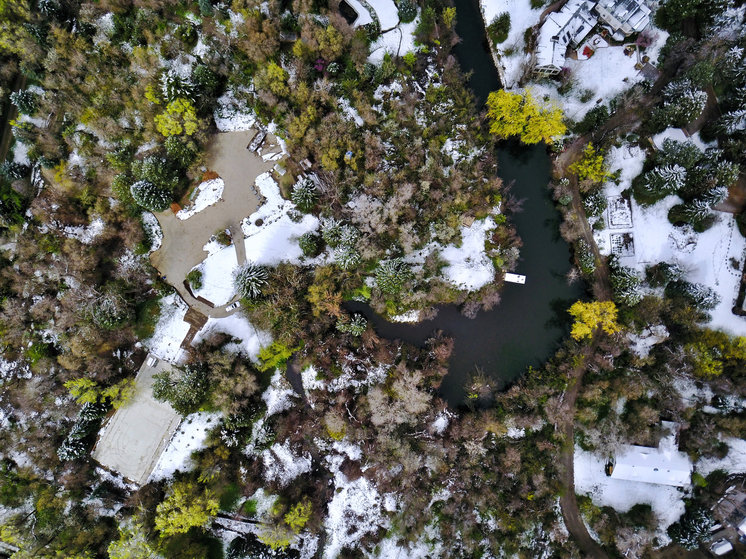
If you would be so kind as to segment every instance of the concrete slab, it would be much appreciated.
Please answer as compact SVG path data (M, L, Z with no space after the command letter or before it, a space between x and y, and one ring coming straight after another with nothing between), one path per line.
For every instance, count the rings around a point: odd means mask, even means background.
M170 364L149 354L136 377L135 394L130 402L118 410L107 422L92 454L93 458L106 468L118 472L127 479L140 485L145 484L157 461L171 437L181 423L181 418L169 404L156 401L152 395L153 375L173 369Z

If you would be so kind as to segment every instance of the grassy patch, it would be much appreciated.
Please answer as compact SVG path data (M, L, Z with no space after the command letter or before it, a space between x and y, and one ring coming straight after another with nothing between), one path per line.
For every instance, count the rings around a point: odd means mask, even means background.
M141 302L136 306L136 322L134 328L134 332L136 337L141 340L150 338L153 334L161 312L160 303L160 298L155 297Z

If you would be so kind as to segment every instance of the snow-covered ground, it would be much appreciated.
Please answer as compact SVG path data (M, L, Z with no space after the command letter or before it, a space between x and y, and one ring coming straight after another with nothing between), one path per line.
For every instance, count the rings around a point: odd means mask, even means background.
M398 9L392 0L367 0L369 5L374 9L379 19L379 22L382 30L386 30L396 26L399 22Z
M340 470L340 466L346 457L340 454L326 456L325 461L334 477L335 493L328 505L328 513L324 523L327 534L326 545L324 549L324 559L335 559L344 548L353 548L359 545L360 539L367 534L389 526L388 520L382 511L383 505L383 499L374 485L363 476L351 482Z
M685 494L672 486L622 480L606 476L604 470L605 462L591 453L575 447L574 476L576 494L590 496L596 506L609 506L620 512L625 512L637 504L649 504L659 520L657 535L662 545L670 541L665 530L684 513L685 508L683 500Z
M596 234L597 242L603 253L610 254L613 236L631 234L633 239L633 255L620 257L620 263L644 272L645 268L663 261L677 264L686 272L685 279L690 282L704 284L716 291L722 299L714 310L709 311L712 319L708 325L738 335L746 335L746 319L735 315L731 311L737 294L746 252L746 240L739 233L733 215L715 211L716 223L704 233L698 234L688 227L684 228L674 227L668 220L668 213L671 207L682 202L679 197L671 195L649 207L641 207L635 200L631 199L631 212L632 226L614 227L607 210L605 217L607 228ZM607 160L610 171L622 169L619 185L608 183L604 186L604 192L607 197L617 196L631 185L632 179L642 171L645 154L640 148L624 146L610 150ZM740 265L735 269L731 263L732 259Z
M99 235L104 231L105 223L101 217L94 218L88 226L67 226L62 229L63 233L66 237L75 239L85 244L91 244L95 239Z
M148 483L155 482L169 478L178 470L183 472L188 471L192 468L191 453L204 448L208 431L216 425L221 417L220 413L197 412L188 416L184 419L159 458L157 463L149 478Z
M506 41L498 46L501 62L504 68L504 73L506 81L505 88L510 89L517 83L521 76L524 64L527 64L530 59L530 55L524 53L525 45L524 36L526 29L532 27L538 23L543 9L531 9L530 0L480 0L480 6L485 24L488 27L495 17L504 12L510 13L511 28Z
M722 460L712 459L702 459L696 463L696 471L705 477L716 470L723 470L730 474L746 473L746 440L735 438L728 438L723 440L729 445L729 452Z
M303 215L298 222L291 220L291 212L297 211L293 203L282 198L277 184L267 172L256 178L256 186L267 200L258 210L242 222L242 230L246 236L245 241L247 260L254 263L264 265L276 265L283 261L299 262L302 255L297 239L304 234L318 228L318 219L311 215ZM256 224L261 219L261 225Z
M221 306L229 302L235 294L233 283L233 271L238 265L235 245L231 245L208 256L204 261L194 268L202 272L202 288L193 291L195 295L203 297L211 302L216 306Z
M286 440L282 445L275 443L268 449L262 452L262 458L264 466L264 477L269 481L276 481L282 486L286 486L294 479L301 475L310 471L312 462L309 454L298 456L290 447L290 441Z
M214 333L224 333L232 336L240 341L240 343L228 344L225 349L229 351L234 351L242 353L256 361L260 348L272 344L272 339L269 333L255 329L248 319L240 314L233 314L224 318L209 318L204 327L198 332L191 345L196 345Z
M291 398L296 398L297 395L285 377L282 371L277 369L272 377L270 385L262 396L267 406L266 417L279 413L288 409L293 405Z
M495 269L492 262L485 252L485 241L490 231L497 226L490 216L483 220L474 222L471 227L462 226L461 230L462 242L461 246L448 245L441 250L440 255L449 264L442 272L445 279L457 286L470 291L475 291L494 280Z
M216 178L201 183L197 188L197 195L192 204L186 209L181 210L175 215L179 220L185 220L221 200L225 185L224 181L220 178Z
M178 294L174 293L161 299L160 303L161 313L152 337L142 342L151 353L168 362L175 362L179 356L181 344L190 329L190 325L183 320L189 307L185 303Z
M256 116L252 109L248 108L245 104L238 101L232 91L229 90L217 100L217 107L213 115L218 130L222 132L248 130L252 128L256 121Z

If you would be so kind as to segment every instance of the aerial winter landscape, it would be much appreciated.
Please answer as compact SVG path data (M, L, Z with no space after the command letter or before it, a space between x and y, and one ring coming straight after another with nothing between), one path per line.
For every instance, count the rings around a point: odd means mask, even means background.
M746 174L746 7L732 0L253 0L219 1L6 0L0 11L0 558L189 559L679 558L746 557Z

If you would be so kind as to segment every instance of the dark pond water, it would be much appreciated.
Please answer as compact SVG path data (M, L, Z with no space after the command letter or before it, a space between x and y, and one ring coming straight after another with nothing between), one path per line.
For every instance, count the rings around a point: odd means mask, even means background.
M399 339L420 346L438 329L455 337L455 349L449 364L449 370L440 389L441 394L453 407L463 403L465 394L464 386L478 366L502 387L524 372L527 366L539 366L553 353L559 341L569 333L570 319L566 309L584 294L580 285L568 286L565 277L571 266L569 246L558 235L560 216L555 209L547 188L550 177L550 161L543 146L522 147L514 143L498 151L499 175L507 183L514 181L512 192L516 198L525 199L522 212L511 217L523 242L521 259L515 272L527 276L526 285L506 284L500 304L491 312L480 312L475 319L464 318L455 306L443 306L435 319L414 325L389 323L375 313L366 305L353 302L347 304L349 310L360 312L373 322L379 335L391 339ZM465 72L473 71L469 85L482 104L490 92L500 88L499 78L486 45L484 28L477 0L455 0L457 11L457 33L463 39L454 51Z

